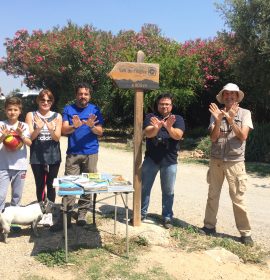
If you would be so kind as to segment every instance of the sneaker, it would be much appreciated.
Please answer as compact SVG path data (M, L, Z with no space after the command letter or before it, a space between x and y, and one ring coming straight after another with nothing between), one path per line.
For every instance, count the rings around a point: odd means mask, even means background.
M241 243L247 246L251 246L251 248L254 244L254 242L251 237L252 236L241 236L240 241L241 239Z
M48 214L43 215L43 226L45 227L49 227L53 225L53 222L52 213L48 213Z
M171 229L173 226L171 220L172 219L165 219L163 223L164 228L167 229Z
M214 228L211 229L204 226L204 227L201 228L197 231L201 234L206 235L215 235L216 233L216 229Z

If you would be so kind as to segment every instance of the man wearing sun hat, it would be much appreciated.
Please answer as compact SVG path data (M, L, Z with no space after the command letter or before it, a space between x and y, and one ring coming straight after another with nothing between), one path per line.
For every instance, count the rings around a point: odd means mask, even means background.
M211 103L209 109L211 116L209 128L210 130L210 138L212 143L211 150L211 155L207 177L207 181L209 184L208 198L205 213L204 226L200 231L209 235L216 233L217 214L219 205L219 200L222 187L225 177L229 185L229 191L233 206L233 210L237 229L240 233L241 237L241 242L246 245L253 245L253 241L251 237L251 229L247 211L244 201L244 197L247 184L247 177L245 169L245 149L246 141L249 132L253 127L250 111L239 107L239 103L243 100L244 94L235 83L227 83L215 98L220 104L224 104L224 108L220 109L215 103Z

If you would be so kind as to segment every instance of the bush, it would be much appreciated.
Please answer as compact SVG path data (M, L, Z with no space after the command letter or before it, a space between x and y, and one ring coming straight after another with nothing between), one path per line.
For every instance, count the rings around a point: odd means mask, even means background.
M263 123L259 124L254 124L255 129L251 131L247 141L246 150L246 161L257 162L263 162L270 163L270 124L268 123ZM197 145L195 149L202 150L207 158L211 157L210 156L211 146L211 141L209 136L208 136L200 138Z
M197 149L203 151L204 154L206 158L209 158L210 157L211 147L211 141L209 136L205 136L207 137L204 137L200 139L196 148Z
M254 130L251 131L247 141L246 154L246 160L249 161L263 162L270 163L270 124L268 123L254 124L254 125Z

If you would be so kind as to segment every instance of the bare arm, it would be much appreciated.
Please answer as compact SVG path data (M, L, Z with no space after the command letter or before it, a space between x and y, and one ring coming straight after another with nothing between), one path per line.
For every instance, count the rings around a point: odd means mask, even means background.
M32 140L36 139L39 134L41 130L44 125L44 123L35 113L34 117L34 121L33 119L33 114L34 113L30 112L28 113L27 113L25 121L28 125L29 126L29 130L31 139ZM34 122L35 122L36 126L36 128L34 128L33 123Z
M173 138L175 140L179 140L181 139L183 135L183 131L182 130L178 128L174 128L173 125L175 123L176 119L175 115L170 115L166 121L163 121L163 125L167 130L171 138Z
M144 133L147 138L152 138L156 136L163 125L162 120L161 122L158 118L154 117L151 117L150 121L150 125L148 126L144 129Z
M89 126L93 133L99 136L102 136L103 134L103 129L102 125L96 124L98 125L95 125L96 121L96 118L90 117L87 121L81 121L77 115L74 115L73 118L73 125L69 125L69 122L67 121L63 121L62 124L62 130L61 130L63 135L67 135L72 133L79 127L83 124L85 124ZM91 121L90 119L91 118Z

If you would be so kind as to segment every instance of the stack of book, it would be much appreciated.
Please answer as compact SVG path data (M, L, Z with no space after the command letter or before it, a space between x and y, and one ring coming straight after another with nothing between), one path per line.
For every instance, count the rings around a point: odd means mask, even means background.
M53 186L57 188L58 190L58 194L59 196L72 195L80 195L84 193L84 191L82 187L75 183L73 182L78 178L68 176L64 176L66 177L58 178L54 179L54 181Z
M124 179L121 175L112 175L112 179L109 182L109 184L108 191L113 192L130 192L134 191L132 184L128 181Z
M105 173L82 173L82 175L76 176L65 176L55 179L53 184L58 190L58 195L62 196L67 195L80 195L86 193L90 193L113 192L132 192L133 188L132 184L124 179L121 175L113 175Z

